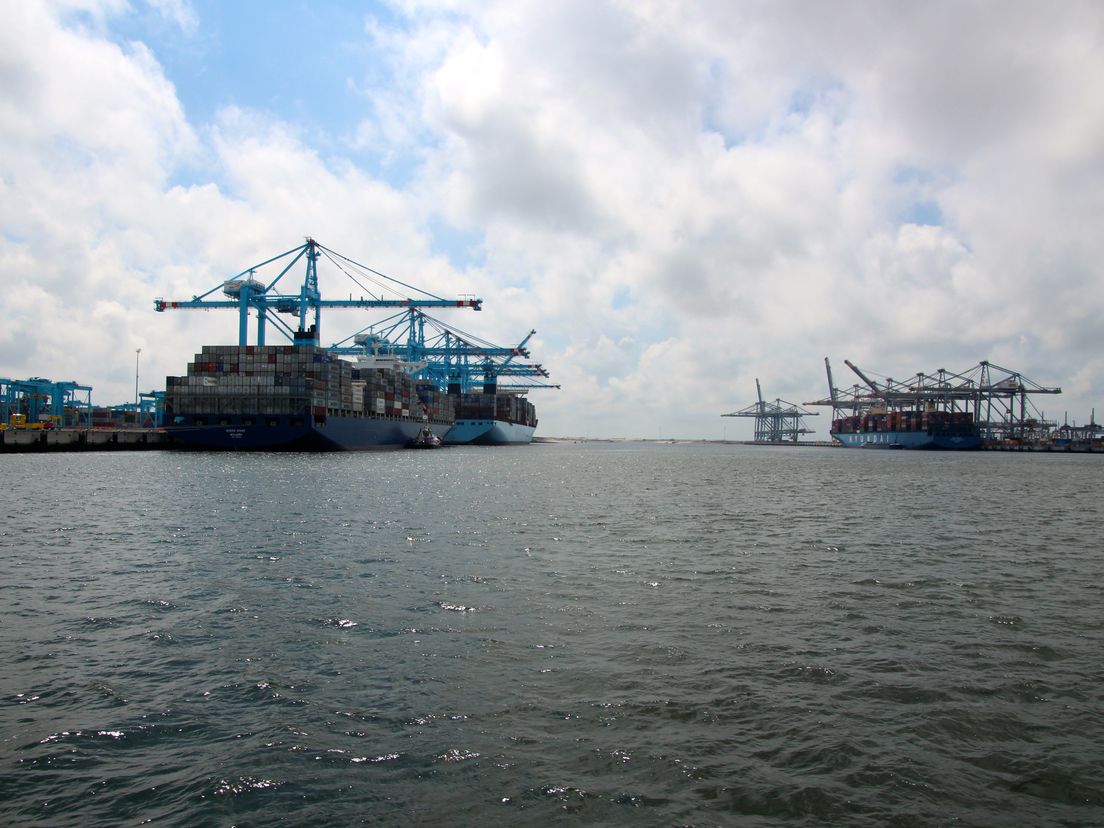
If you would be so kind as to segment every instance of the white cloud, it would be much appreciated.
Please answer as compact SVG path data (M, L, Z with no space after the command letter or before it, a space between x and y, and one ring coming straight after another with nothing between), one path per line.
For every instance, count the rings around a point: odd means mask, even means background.
M180 29L184 34L191 35L195 33L199 24L198 16L188 0L145 0L157 13Z
M1093 339L1094 328L1068 297L1099 311L1103 295L1089 265L1101 250L1093 234L1101 172L1085 134L1100 136L1101 52L1093 45L1102 15L1083 4L1052 17L1027 4L1011 4L1002 14L991 6L880 7L777 4L749 12L705 4L672 6L602 4L585 19L571 7L511 3L508 11L472 12L469 31L442 60L427 93L444 136L438 167L447 172L452 211L485 224L501 259L529 259L535 291L555 289L578 307L563 323L577 345L550 362L582 360L579 350L604 353L640 322L678 336L701 364L717 354L721 335L756 360L732 389L737 400L754 372L792 397L821 396L821 387L792 395L791 379L818 382L825 350L901 375L945 363L961 369L997 352L1029 374L1052 381L1093 354L1068 333L1070 323ZM906 216L918 202L930 203L945 222L942 227L915 226ZM647 382L643 355L623 352L632 363L621 385ZM479 198L501 178L520 183L525 200L500 192ZM627 313L609 306L621 288L635 300ZM623 423L638 415L632 395L622 395ZM1048 265L1062 269L1066 283L1047 276ZM540 148L519 158L513 147ZM580 411L594 388L579 393Z

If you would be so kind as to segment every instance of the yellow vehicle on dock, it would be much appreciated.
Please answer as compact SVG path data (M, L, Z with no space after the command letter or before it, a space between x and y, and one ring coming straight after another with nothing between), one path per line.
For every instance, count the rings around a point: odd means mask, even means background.
M27 421L27 415L19 413L10 414L9 423L0 423L0 430L14 429L25 430L37 430L50 429L56 427L56 416L52 415L46 415L42 421L30 422Z

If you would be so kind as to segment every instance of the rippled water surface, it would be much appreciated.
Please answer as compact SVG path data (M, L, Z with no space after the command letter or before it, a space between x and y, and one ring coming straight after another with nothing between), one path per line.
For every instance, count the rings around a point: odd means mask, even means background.
M0 511L0 824L46 826L408 824L445 825L1096 825L1104 823L1104 608L1101 601L1104 460L1100 456L918 453L648 444L563 444L340 455L100 454L3 457L8 486Z

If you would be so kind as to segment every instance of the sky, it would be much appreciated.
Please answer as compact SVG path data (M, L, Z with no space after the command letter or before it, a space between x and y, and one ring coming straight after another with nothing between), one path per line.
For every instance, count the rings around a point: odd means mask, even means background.
M162 389L203 345L237 342L237 315L227 311L154 311L154 298L187 299L311 237L352 259L443 297L478 296L484 309L434 313L459 329L508 346L536 329L527 346L561 389L531 391L544 436L751 439L753 421L719 416L754 403L757 377L765 398L801 403L826 397L825 356L842 388L858 381L842 363L846 358L875 377L970 369L983 359L1064 392L1036 402L1047 418L1083 423L1104 400L1104 5L1094 0L878 2L633 0L460 0L392 2L157 0L0 1L0 377L40 376L90 385L96 405L133 401L136 362L141 390ZM322 316L322 341L337 341L386 313L333 309ZM338 273L323 273L324 297L359 293ZM807 424L827 440L827 408Z

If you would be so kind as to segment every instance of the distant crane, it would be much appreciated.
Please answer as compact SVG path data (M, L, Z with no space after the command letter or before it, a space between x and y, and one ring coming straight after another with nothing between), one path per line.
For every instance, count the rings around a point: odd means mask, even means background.
M131 402L111 406L110 410L125 415L132 414L136 426L159 428L163 425L165 391L152 390L148 392L140 392L138 406Z
M446 299L413 287L362 265L308 238L304 244L248 268L236 276L189 300L179 301L157 298L153 304L157 312L176 309L237 309L239 313L239 345L247 345L249 314L255 310L257 317L257 345L265 345L267 324L271 324L295 344L319 344L321 308L381 308L454 307L481 310L482 299ZM371 294L363 282L372 282L381 295L343 300L322 300L318 283L317 265L320 257L325 257L362 289ZM305 260L305 277L298 293L279 294L275 289L280 280L298 263ZM289 260L276 277L266 284L257 278L260 269ZM401 296L400 287L420 293L419 297L383 299L382 293L389 292ZM293 327L269 311L296 317L297 327ZM226 299L208 298L221 289Z
M831 406L834 420L844 412L856 415L881 411L938 411L970 413L984 439L993 440L1037 438L1057 425L1046 420L1030 401L1030 396L1061 394L1061 388L1041 386L1019 373L984 360L969 370L957 374L942 368L930 373L919 373L905 382L886 378L881 384L875 381L864 371L848 360L844 362L862 381L846 391L835 388L829 360L825 358L829 389L829 398L804 403L813 406Z
M777 399L773 402L764 401L759 380L756 378L757 402L738 411L721 415L725 417L755 417L755 441L779 443L784 442L797 442L800 435L816 433L804 427L802 418L806 416L818 416L817 412L810 412L784 400Z

